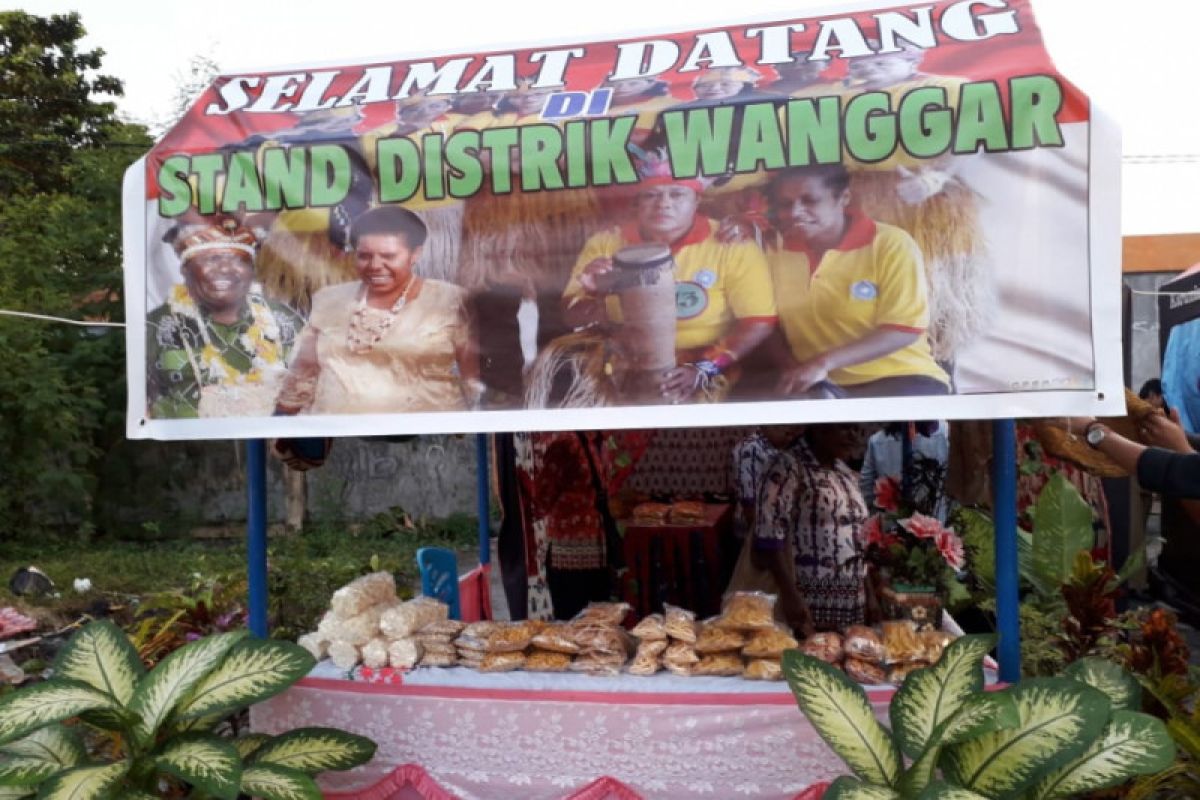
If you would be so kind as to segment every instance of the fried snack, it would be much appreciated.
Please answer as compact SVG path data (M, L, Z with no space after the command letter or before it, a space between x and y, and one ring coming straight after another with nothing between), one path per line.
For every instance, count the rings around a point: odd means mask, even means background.
M418 633L422 636L444 636L452 639L460 634L467 624L459 620L447 619L441 619L430 623L419 629Z
M688 666L693 665L699 662L699 658L691 644L684 642L674 642L667 647L662 656L664 666L671 664Z
M777 596L759 592L735 592L726 597L721 615L712 623L716 626L741 630L753 630L770 629L775 626L774 611Z
M694 612L671 605L664 605L664 629L667 635L674 640L690 644L695 644L697 640L697 626Z
M883 668L877 664L861 660L851 656L846 656L843 667L846 673L850 678L860 683L872 685L886 683L887 676Z
M481 639L486 639L496 628L499 623L491 621L477 621L467 625L462 629L461 634L466 636L477 637Z
M334 592L330 601L330 608L334 615L343 619L353 617L376 605L396 603L397 599L395 581L393 575L385 570L361 576Z
M521 652L511 652L493 652L486 654L477 668L481 672L507 672L523 668L527 657Z
M792 649L798 647L799 643L792 635L782 628L776 627L771 629L755 631L750 637L742 651L743 655L750 658L780 658L785 650Z
M652 614L645 617L632 629L631 634L642 641L661 640L665 640L667 636L663 614Z
M599 652L615 654L619 654L626 658L634 651L634 643L632 637L622 628L616 626L604 624L588 624L572 623L572 634L573 640L582 652Z
M458 664L458 659L455 653L446 654L427 650L423 654L421 659L418 663L418 667L450 667Z
M946 646L956 638L953 634L943 631L926 630L918 633L923 649L921 660L933 663L939 661Z
M454 638L449 636L418 633L412 637L422 644L427 649L432 647L447 646L453 649L454 645Z
M644 641L639 644L635 656L637 658L648 658L652 657L656 658L662 655L668 647L668 641L665 639Z
M483 654L479 653L464 654L460 653L458 657L458 665L474 669L478 669L482 662L483 658Z
M885 652L882 641L873 629L865 626L857 625L848 627L845 632L843 648L846 656L873 663L883 663Z
M388 647L389 664L394 668L401 669L412 669L421 658L423 654L422 646L414 639L408 638L392 640Z
M572 661L572 656L562 652L534 648L526 658L524 667L527 671L550 672L563 672L569 669Z
M662 661L662 667L673 674L684 677L689 677L693 674L692 671L694 665L671 662Z
M481 658L487 647L486 639L470 635L465 633L456 638L453 643L460 654L467 653L478 654Z
M707 510L703 502L682 500L674 502L670 508L669 520L673 524L699 524L705 522Z
M628 666L627 671L629 674L641 676L649 676L658 672L662 667L661 661L658 655L647 652L645 654L640 648L632 663ZM661 643L665 645L665 641Z
M452 642L425 642L418 637L416 641L421 644L423 652L427 654L432 653L442 655L446 655L457 656L458 650Z
M572 621L578 623L595 623L609 625L621 625L632 607L628 604L623 602L592 602L576 615Z
M532 645L543 650L552 651L570 655L577 654L580 650L580 646L574 642L573 631L567 623L557 623L546 626L531 639Z
M752 680L766 680L777 681L783 679L781 664L778 660L770 659L753 659L748 662L742 674L744 678Z
M347 670L351 669L360 661L360 654L358 646L348 642L335 640L329 643L328 654L334 665L340 669Z
M431 598L419 597L391 607L384 611L379 620L379 627L386 638L393 640L408 637L433 622L447 619L449 610L447 605Z
M915 625L907 621L892 621L882 623L881 627L884 650L884 663L889 665L893 664L904 663L921 659L924 653L924 646L916 631Z
M304 648L318 661L325 657L330 641L317 632L312 632L302 635L297 639L297 643Z
M512 623L500 624L486 639L485 650L489 653L512 652L522 651L529 646L533 633L531 627L523 623Z
M729 651L720 653L709 653L702 656L699 661L692 669L692 675L701 676L733 676L742 674L744 667L742 659L737 651Z
M389 662L388 641L380 636L372 639L362 646L361 651L361 657L363 665L374 669L378 669L387 666Z
M663 524L667 521L671 508L668 504L645 502L635 506L632 513L632 520L635 524L652 525Z
M570 670L595 675L601 675L614 676L619 674L627 658L621 654L599 653L584 653L577 657L570 665Z
M929 666L928 663L921 661L914 661L895 665L888 670L887 677L888 682L898 686L902 684L909 674L916 670Z
M709 625L703 625L695 643L695 652L700 653L714 653L739 650L746 645L746 637L737 631L730 629L725 629Z
M838 664L844 656L842 638L839 634L831 632L822 632L814 634L800 644L800 649L803 654L813 657L831 664Z

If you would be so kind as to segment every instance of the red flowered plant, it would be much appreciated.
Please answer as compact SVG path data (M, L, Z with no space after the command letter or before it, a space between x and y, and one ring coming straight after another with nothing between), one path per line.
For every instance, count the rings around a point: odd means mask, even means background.
M886 573L894 586L943 588L947 580L966 563L963 542L954 530L943 525L938 519L912 507L906 500L899 484L894 478L885 476L877 480L875 488L875 513L864 526L868 558Z

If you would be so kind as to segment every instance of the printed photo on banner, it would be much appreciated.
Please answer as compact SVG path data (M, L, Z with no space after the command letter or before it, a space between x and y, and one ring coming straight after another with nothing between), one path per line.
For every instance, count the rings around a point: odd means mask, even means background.
M753 418L757 404L791 403L794 420L837 418L837 403L871 400L869 417L892 418L888 400L923 398L926 416L1004 416L1039 393L1076 392L1080 403L1103 396L1107 365L1120 356L1098 336L1093 273L1110 258L1094 248L1100 166L1120 162L1085 97L1052 67L1028 1L954 2L517 51L292 72L222 75L135 170L142 201L128 210L144 240L131 272L130 434L144 436L216 435L229 420L263 420L264 431L320 434L421 431L420 414L450 415L447 430L496 429L484 411L520 412L523 428L539 429L550 411L569 410L572 427L586 428L591 411L630 408L630 424L671 423L668 410L710 406L713 423Z

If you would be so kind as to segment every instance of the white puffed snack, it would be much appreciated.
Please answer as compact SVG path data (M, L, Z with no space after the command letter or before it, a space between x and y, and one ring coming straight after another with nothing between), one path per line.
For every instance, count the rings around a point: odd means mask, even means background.
M389 658L388 641L380 636L372 639L363 646L361 650L362 662L365 666L374 669L379 669L388 666Z
M330 643L328 647L328 654L334 665L340 669L348 670L353 668L359 661L359 648L353 644L348 642L335 640Z
M388 652L390 667L402 669L412 669L422 657L423 650L420 644L411 638L401 638L391 642L388 647Z
M316 633L322 638L328 642L336 638L333 634L338 628L341 622L340 618L331 611L327 611L320 620L316 628Z
M329 640L316 632L312 632L301 636L297 639L297 644L304 648L318 661L322 659L326 654L329 644Z
M330 639L349 642L360 647L379 635L381 616L389 606L383 605L377 605L369 608L361 613L349 618L335 618L331 624Z
M397 600L394 576L388 571L381 571L362 576L334 592L329 606L336 616L346 619L360 614L372 606L382 604L393 603Z
M393 606L384 611L380 619L380 628L384 636L391 640L400 639L409 636L433 622L447 619L449 610L447 605L429 597L419 597Z

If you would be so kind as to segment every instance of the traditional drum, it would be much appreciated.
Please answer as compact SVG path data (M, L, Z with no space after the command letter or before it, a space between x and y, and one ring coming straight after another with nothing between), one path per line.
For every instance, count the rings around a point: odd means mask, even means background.
M660 384L664 373L676 366L675 347L676 324L674 262L670 249L666 245L642 244L625 247L614 254L611 291L618 298L621 322L616 332L617 347L622 357L621 373L618 379L622 394L629 400L661 401Z

